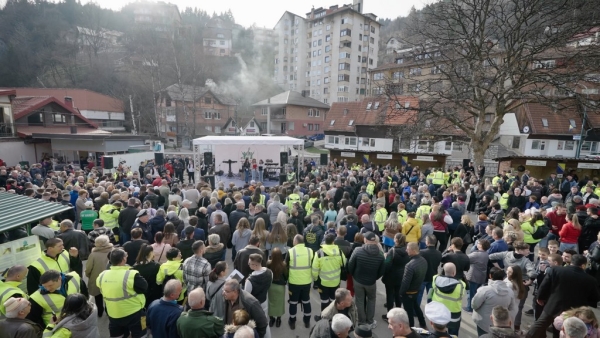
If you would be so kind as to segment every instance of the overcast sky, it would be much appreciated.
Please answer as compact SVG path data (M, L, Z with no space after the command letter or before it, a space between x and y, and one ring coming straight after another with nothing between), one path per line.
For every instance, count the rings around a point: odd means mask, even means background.
M215 12L219 13L231 9L237 23L247 27L255 23L260 27L273 28L281 16L286 10L301 16L310 11L312 6L316 8L323 7L328 7L336 4L341 6L345 3L352 3L352 0L299 0L295 1L283 0L199 0L163 0L177 5L182 12L186 7L197 7L211 14ZM364 0L363 4L364 8L363 13L372 13L381 18L394 18L407 15L413 5L418 9L422 7L424 3L428 3L433 0ZM120 10L124 4L133 1L113 0L95 0L101 7ZM7 0L0 0L0 6L4 5ZM85 4L91 0L80 0Z

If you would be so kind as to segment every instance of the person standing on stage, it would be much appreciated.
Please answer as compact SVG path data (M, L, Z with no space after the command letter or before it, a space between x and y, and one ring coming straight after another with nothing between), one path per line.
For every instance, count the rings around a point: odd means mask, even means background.
M248 158L246 158L242 166L242 167L244 174L244 179L245 183L249 183L250 173L250 168L251 166Z

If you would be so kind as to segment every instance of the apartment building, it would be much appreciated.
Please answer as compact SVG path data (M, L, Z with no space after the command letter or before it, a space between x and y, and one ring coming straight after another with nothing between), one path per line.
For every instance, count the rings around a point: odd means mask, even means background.
M158 32L171 33L167 35L172 35L180 29L182 19L177 5L160 1L158 2L140 1L135 3L134 4L134 20L135 24L141 27L150 28Z
M261 27L254 26L250 28L253 34L253 41L255 46L261 47L266 46L275 49L275 45L277 41L277 33L275 29L272 29Z
M354 0L353 4L349 5L314 8L303 17L286 11L275 27L278 36L277 51L274 74L275 81L284 88L305 93L309 96L324 103L357 101L367 94L367 70L377 67L379 34L380 26L375 15L370 13L363 14L363 0Z
M219 18L215 18L209 22L203 31L203 46L205 55L224 56L231 56L233 47L232 29L232 25Z

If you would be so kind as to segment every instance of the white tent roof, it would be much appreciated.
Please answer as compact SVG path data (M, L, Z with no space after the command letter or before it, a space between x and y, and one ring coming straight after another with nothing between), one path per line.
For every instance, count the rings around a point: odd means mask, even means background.
M197 138L192 141L194 145L304 145L304 140L286 136L205 136L207 137Z

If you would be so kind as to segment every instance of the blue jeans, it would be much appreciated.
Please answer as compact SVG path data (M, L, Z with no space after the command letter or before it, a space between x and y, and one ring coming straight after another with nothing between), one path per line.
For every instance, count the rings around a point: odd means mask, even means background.
M471 304L472 300L476 293L478 288L480 288L482 284L477 283L469 281L469 291L467 303L467 308L469 311L473 311Z
M426 249L427 247L425 243L426 242L419 242L419 249L422 250Z
M548 246L548 241L553 240L558 240L558 237L554 234L550 232L539 242L539 247L542 248L547 248Z
M424 282L422 283L417 296L417 304L421 305L423 295L426 289L428 294L429 291L432 287L432 282ZM427 304L428 303L431 301L427 300Z
M252 179L252 180L256 181L257 177L257 170L255 170L253 169L251 173Z
M259 182L263 182L264 180L264 175L263 177L264 171L265 170L259 170L258 172L259 180L258 178Z
M561 241L559 250L562 252L566 251L564 250L572 249L578 252L578 243L568 244L570 243L562 243Z
M248 170L244 170L245 182L245 183L249 183L250 173L250 171Z

